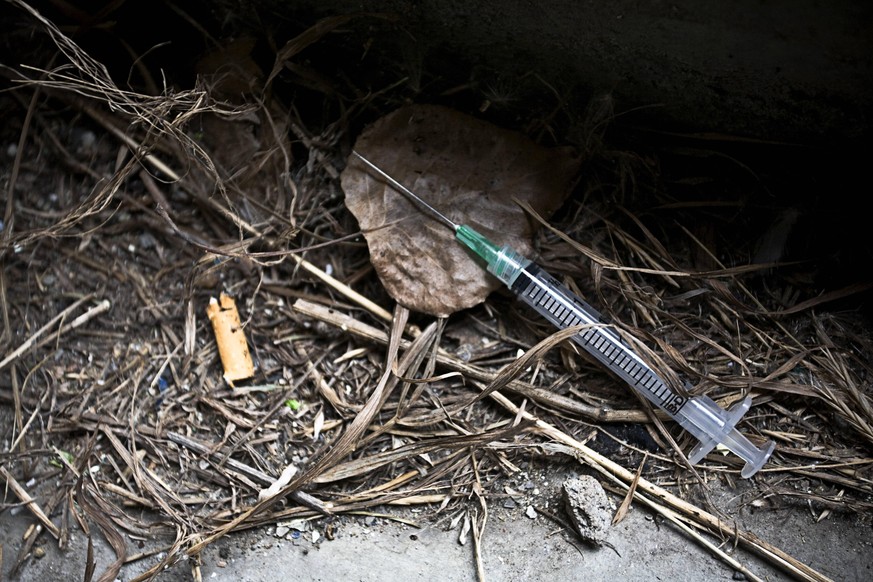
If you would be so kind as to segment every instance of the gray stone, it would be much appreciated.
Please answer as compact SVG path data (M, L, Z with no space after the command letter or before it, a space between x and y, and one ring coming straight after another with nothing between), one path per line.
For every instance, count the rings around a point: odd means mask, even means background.
M565 509L576 531L584 541L599 546L604 544L615 508L599 481L589 476L581 476L568 479L563 483L562 493Z

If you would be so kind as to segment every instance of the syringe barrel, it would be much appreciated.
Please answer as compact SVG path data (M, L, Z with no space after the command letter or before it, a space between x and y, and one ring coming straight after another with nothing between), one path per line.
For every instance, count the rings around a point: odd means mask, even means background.
M734 428L751 403L750 397L729 411L723 410L712 400L705 396L691 398L675 391L623 341L615 328L606 323L600 314L545 271L508 247L503 247L497 254L497 259L488 264L489 271L503 281L525 302L559 329L581 325L581 331L571 338L579 345L651 402L666 412L700 441L688 460L696 464L718 444L722 444L747 462L741 476L750 477L766 462L775 446L771 441L759 449Z
M677 415L688 401L687 397L672 390L655 371L650 368L621 338L615 328L608 324L598 312L537 265L529 262L514 273L511 288L520 298L559 329L582 325L582 330L571 339L654 404L678 420Z

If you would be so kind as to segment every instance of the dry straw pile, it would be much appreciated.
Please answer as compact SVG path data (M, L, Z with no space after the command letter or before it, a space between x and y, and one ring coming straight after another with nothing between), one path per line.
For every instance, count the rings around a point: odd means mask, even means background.
M231 531L293 518L331 519L392 506L422 506L426 516L465 514L474 534L483 530L494 485L530 457L581 463L614 489L649 505L686 529L737 539L804 580L823 577L756 537L719 520L716 507L696 507L682 499L716 479L737 487L739 459L715 453L693 468L682 454L691 445L682 431L639 400L510 297L498 292L481 305L443 318L426 317L393 303L373 271L359 226L345 207L339 177L361 125L404 104L410 81L399 75L379 89L360 87L347 78L313 70L298 56L354 20L348 16L322 21L275 50L273 71L257 69L245 42L221 45L198 65L198 85L185 90L168 87L153 70L143 88L131 89L25 2L15 1L15 15L47 49L40 67L3 62L5 143L17 144L2 175L3 229L0 233L0 409L3 431L0 471L6 506L24 504L43 527L30 534L19 561L41 534L65 543L72 527L107 536L119 558L103 578L112 580L123 563L134 559L121 532L151 537L169 533L168 564ZM828 308L863 289L850 286L821 293L771 265L751 263L759 238L728 237L724 230L741 226L741 208L713 198L688 203L675 197L652 155L610 148L604 136L612 118L608 99L595 100L588 111L574 116L556 94L556 103L515 127L541 143L553 144L566 134L585 160L574 194L532 240L539 261L642 342L661 367L689 381L695 394L708 394L726 408L750 393L755 403L740 427L749 436L776 440L776 454L745 491L748 503L779 506L800 497L818 512L852 511L870 514L873 419L870 390L870 340L862 323ZM225 383L206 307L221 291L236 298L257 371L250 380ZM278 81L317 93L326 104L322 121L305 116L288 92L272 91ZM428 95L435 100L473 89L460 87ZM482 98L486 114L501 104ZM733 560L701 536L723 559Z

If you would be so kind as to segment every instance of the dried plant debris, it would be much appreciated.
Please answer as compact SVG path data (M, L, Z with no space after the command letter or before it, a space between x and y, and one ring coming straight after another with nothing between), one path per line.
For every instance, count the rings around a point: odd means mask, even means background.
M507 244L530 256L534 224L515 200L527 203L546 218L562 204L578 176L580 158L567 148L547 149L516 132L509 131L445 107L429 105L412 105L395 110L369 126L355 142L355 150L457 223L468 224L498 244ZM480 303L500 285L453 239L453 232L423 213L390 186L367 171L361 161L352 156L341 178L347 206L358 220L369 245L371 260L389 294L399 303L415 311L443 317Z
M873 518L873 407L871 403L871 334L862 319L828 311L829 302L855 293L853 285L828 293L804 293L802 279L784 279L743 263L721 264L725 256L753 258L755 248L713 248L719 229L736 217L666 205L655 210L622 191L638 177L606 160L580 176L578 204L568 204L539 232L512 197L547 217L562 201L579 171L579 160L569 150L540 148L521 136L439 106L402 106L404 96L368 97L319 125L268 92L300 50L312 51L344 19L322 23L281 48L270 76L249 61L248 42L230 43L201 64L205 90L143 95L124 88L56 26L23 10L58 45L37 70L5 71L22 82L0 95L7 122L0 129L1 145L15 157L0 169L0 421L0 479L5 507L18 506L34 523L18 557L4 553L5 563L25 563L42 536L64 545L77 525L111 539L119 559L136 559L129 540L170 534L169 550L148 575L201 550L219 535L253 526L323 519L340 528L345 514L377 510L404 518L397 505L418 506L417 520L437 519L487 533L458 506L474 498L482 516L505 477L522 474L525 462L550 468L550 454L581 459L607 487L636 487L632 502L666 503L685 520L745 544L763 542L685 501L715 479L723 481L757 509L801 503L822 519L839 510ZM693 385L726 407L750 393L755 407L742 419L741 432L779 443L771 461L751 481L735 484L741 461L715 451L691 471L669 442L689 451L689 437L666 418L657 425L626 388L578 353L506 298L489 294L491 282L444 229L351 160L342 177L350 215L338 189L351 117L376 108L388 114L362 133L355 148L450 216L526 253L538 252L538 263L595 303ZM219 353L205 309L220 294L237 297L251 361L231 387L221 379ZM384 287L410 309L447 318L414 317L385 297ZM287 126L296 134L296 160L287 155ZM364 228L378 277L356 232ZM656 183L652 196L670 197L669 184ZM81 148L67 139L90 131ZM706 272L689 267L705 254ZM226 89L244 97L240 102L221 95Z
M292 161L288 122L289 115L279 100L274 97L266 85L265 74L251 56L255 41L250 37L242 37L234 40L201 57L196 64L199 82L207 89L210 101L224 105L224 109L235 109L235 113L205 112L193 117L187 128L210 157L223 187L229 187L242 203L250 221L266 220L272 207L283 207L288 203L280 200L289 196L287 178Z

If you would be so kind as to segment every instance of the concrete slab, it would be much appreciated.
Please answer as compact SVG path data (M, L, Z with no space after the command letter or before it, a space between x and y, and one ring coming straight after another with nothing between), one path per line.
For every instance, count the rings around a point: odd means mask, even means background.
M383 518L347 516L333 522L331 539L327 539L324 521L313 521L310 531L298 532L286 526L277 533L275 525L231 534L210 545L197 560L182 561L158 575L160 582L197 580L194 565L199 562L199 576L204 580L232 580L236 582L268 582L284 580L382 582L414 580L477 581L473 536L460 544L460 526L449 530L449 516L434 516L431 510L387 509L395 515L420 522L421 529ZM482 539L481 556L485 579L540 581L621 579L625 581L676 580L727 580L744 578L731 567L715 558L681 532L643 508L634 507L623 522L609 529L609 547L587 546L543 514L530 519L526 503L508 510L493 502ZM741 492L715 487L712 494L716 504L725 507L738 528L748 530L833 580L866 582L873 574L873 528L858 516L834 514L818 522L808 508L756 509L737 507ZM28 513L21 509L14 515L8 510L0 514L0 543L3 549L2 580L83 580L88 540L76 530L66 551L59 551L53 540L46 535L37 545L45 555L38 559L33 552L18 575L10 574L26 528L34 521ZM761 579L775 582L795 579L728 541L713 540ZM560 514L553 491L557 481L546 477L536 483L537 497L532 503ZM126 565L118 579L127 582L159 562L163 555L158 553ZM98 534L94 539L97 564L95 579L114 559L111 549ZM128 540L130 555L167 545L173 540Z

